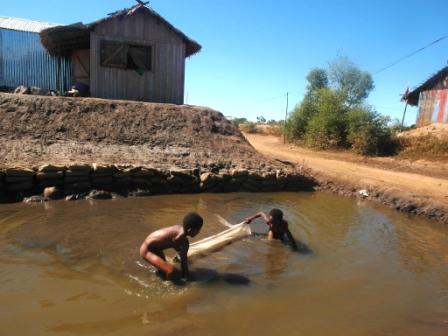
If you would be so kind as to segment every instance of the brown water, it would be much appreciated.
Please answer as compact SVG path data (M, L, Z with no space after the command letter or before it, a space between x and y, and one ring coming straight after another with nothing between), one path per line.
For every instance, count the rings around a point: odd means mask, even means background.
M250 194L223 194L170 196L104 201L56 202L33 205L0 205L0 335L198 335L448 335L448 227L403 215L379 206L319 193L280 193ZM192 265L199 280L183 287L160 281L151 267L140 261L138 250L140 243L151 230L178 222L187 211L196 210L204 216L206 224L198 239L223 230L214 214L219 214L234 223L258 210L268 210L272 207L283 208L294 236L310 246L314 253L308 256L294 253L280 243L267 241L261 235L239 242ZM260 224L254 224L254 230L260 232L266 229Z

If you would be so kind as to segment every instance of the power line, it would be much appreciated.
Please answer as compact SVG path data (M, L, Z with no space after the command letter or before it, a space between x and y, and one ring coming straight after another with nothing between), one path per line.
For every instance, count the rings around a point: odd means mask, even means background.
M394 61L388 65L373 73L373 75L376 75L392 67L408 58L409 58L414 55L439 42L447 38L448 38L448 35L445 35L426 45Z

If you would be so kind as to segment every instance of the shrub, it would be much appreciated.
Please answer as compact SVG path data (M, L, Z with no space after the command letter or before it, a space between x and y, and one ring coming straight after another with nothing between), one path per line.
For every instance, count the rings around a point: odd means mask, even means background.
M239 125L240 130L247 133L257 133L256 124L252 122L246 122Z
M352 150L358 154L367 155L389 154L391 150L391 130L388 126L390 119L389 117L382 116L366 107L357 107L350 109L347 113L347 140Z
M246 123L249 121L245 118L234 118L231 120L233 124L237 127L239 127L240 124Z
M299 139L303 138L306 132L307 127L310 120L317 112L316 102L316 98L313 94L309 94L304 97L302 102L298 105L295 108L291 113L286 126L288 137L293 138Z
M346 142L346 134L345 123L346 107L344 104L343 96L339 93L333 90L324 88L324 89L319 90L315 105L316 110L307 123L305 139L308 144L314 147L325 149L326 148L344 147Z

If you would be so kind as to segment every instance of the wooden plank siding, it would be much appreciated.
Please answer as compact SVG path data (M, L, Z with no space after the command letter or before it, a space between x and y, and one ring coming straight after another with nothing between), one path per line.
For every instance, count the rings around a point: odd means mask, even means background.
M92 96L102 98L136 100L166 103L183 104L184 92L186 46L184 40L153 17L140 13L123 18L110 19L97 25L91 35L90 87ZM100 40L108 40L128 43L138 45L152 46L153 58L152 70L140 75L134 70L106 67L100 66Z

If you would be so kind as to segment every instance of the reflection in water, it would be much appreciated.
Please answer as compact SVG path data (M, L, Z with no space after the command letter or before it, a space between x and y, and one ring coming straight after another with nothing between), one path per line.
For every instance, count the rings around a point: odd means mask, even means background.
M323 335L446 335L448 323L448 228L414 218L409 218L384 208L318 193L276 193L252 194L228 194L161 196L139 199L66 203L58 202L30 205L0 205L0 301L9 303L0 307L0 329L3 334L63 335L72 334L101 335L171 335L177 333L196 335L246 334ZM268 227L260 222L253 224L253 230L259 234L232 245L190 265L196 281L179 284L161 281L153 268L139 258L138 249L142 240L149 232L162 227L179 223L186 212L197 211L205 218L205 225L197 239L220 232L222 228L215 217L217 213L235 224L254 212L275 207L282 209L294 235L302 245L301 253L294 253L280 242L263 239ZM308 246L313 252L306 256Z
M274 280L282 274L285 270L287 266L288 262L288 257L290 253L281 242L275 241L268 241L267 252L265 266L265 271L267 276Z

